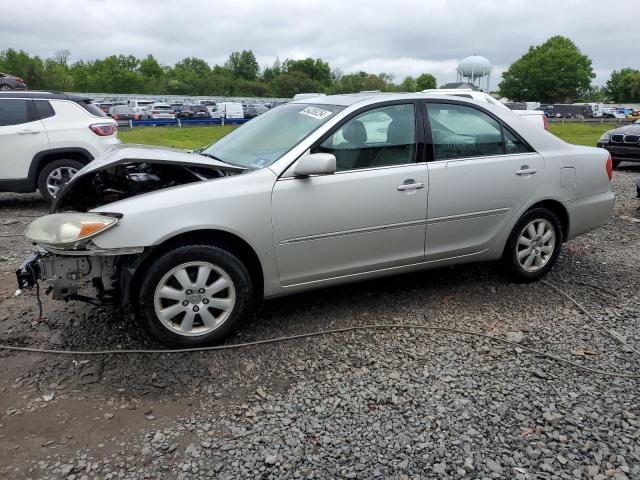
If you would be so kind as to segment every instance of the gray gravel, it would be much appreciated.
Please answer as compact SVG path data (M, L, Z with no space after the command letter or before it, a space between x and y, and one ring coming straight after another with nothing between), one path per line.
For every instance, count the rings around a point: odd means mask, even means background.
M480 338L417 330L365 331L228 351L186 355L114 356L79 358L3 353L0 384L0 478L118 478L403 478L640 479L640 381L596 375L529 354L521 346L544 350L585 366L616 372L639 373L640 357L625 350L563 297L542 284L518 285L507 283L491 264L437 270L288 297L265 304L230 343L371 323L399 323L449 327L483 332L515 342L518 348ZM611 225L568 243L548 281L568 291L631 345L640 346L638 268L640 200L635 199L634 183L640 168L624 166L614 176L614 189L619 195ZM45 319L37 323L33 292L13 298L13 271L31 247L22 239L0 238L0 342L56 348L99 348L156 347L131 319L82 304L44 301ZM0 196L0 234L18 233L32 217L45 211L37 196Z

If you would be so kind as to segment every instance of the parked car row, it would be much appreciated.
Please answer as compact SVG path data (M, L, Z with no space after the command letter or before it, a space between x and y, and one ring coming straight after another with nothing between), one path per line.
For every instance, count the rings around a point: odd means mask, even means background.
M254 118L261 114L286 102L244 104L239 102L221 102L203 101L202 103L192 104L179 102L167 103L149 99L131 99L126 102L99 100L96 104L104 113L118 120L149 120L227 118L231 119Z

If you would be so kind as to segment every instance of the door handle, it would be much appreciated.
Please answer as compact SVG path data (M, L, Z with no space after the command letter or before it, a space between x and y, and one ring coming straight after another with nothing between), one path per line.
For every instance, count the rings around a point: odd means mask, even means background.
M36 134L39 134L40 132L39 131L29 130L23 130L18 132L17 131L18 135Z
M403 184L396 187L398 191L415 190L424 188L424 183L418 183L414 182L414 183Z
M529 166L527 165L523 165L520 169L515 172L517 176L518 175L520 176L527 175L531 175L537 173L538 170L534 168L529 168Z

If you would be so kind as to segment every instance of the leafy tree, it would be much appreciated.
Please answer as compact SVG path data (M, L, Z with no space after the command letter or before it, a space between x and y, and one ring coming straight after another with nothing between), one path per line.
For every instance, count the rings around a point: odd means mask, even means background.
M400 91L409 92L415 92L417 89L417 85L416 80L412 77L411 76L407 76L401 83L399 86Z
M423 73L416 78L416 87L419 92L426 89L437 89L437 82L436 77L429 73Z
M625 67L618 71L614 70L611 75L610 79L606 82L605 89L608 96L615 102L632 102L639 101L640 95L637 88L633 88L637 86L637 79L640 71L634 69L629 67Z
M314 59L310 57L302 60L295 60L287 59L284 63L284 70L289 73L296 72L300 72L304 74L309 78L316 81L325 87L330 85L333 79L331 69L328 63L323 61L322 59Z
M241 52L235 52L231 53L225 65L232 73L234 77L241 78L248 80L254 80L258 77L259 71L259 66L254 53L250 50L244 50Z
M289 98L299 93L312 93L320 91L320 83L310 78L305 74L299 71L295 71L290 73L284 73L276 77L272 83L273 92L278 96Z
M594 75L590 59L580 51L570 39L560 36L553 36L541 45L530 47L528 52L510 66L503 74L503 78L499 85L500 93L514 101L537 100L544 102L555 102L576 99L589 89Z
M356 93L362 91L369 91L376 90L385 91L390 90L392 86L391 81L392 77L388 74L382 73L378 75L360 71L360 72L344 75L332 87L332 93Z

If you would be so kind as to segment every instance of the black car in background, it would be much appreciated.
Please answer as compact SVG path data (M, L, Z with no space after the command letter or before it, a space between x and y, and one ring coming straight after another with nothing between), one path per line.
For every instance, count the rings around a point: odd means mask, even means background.
M0 91L17 90L26 90L27 86L22 78L5 73L0 72Z
M176 112L176 118L186 119L197 118L212 118L210 113L205 105L184 105L180 110Z
M632 124L623 126L606 132L601 136L597 143L598 147L606 149L610 152L613 162L613 166L616 167L623 161L634 162L640 162L640 119L634 121Z
M263 113L269 110L265 105L259 104L250 104L245 107L244 112L244 118L254 118Z
M132 108L125 105L116 105L109 108L108 115L117 121L124 120L140 120L140 114L137 114Z

